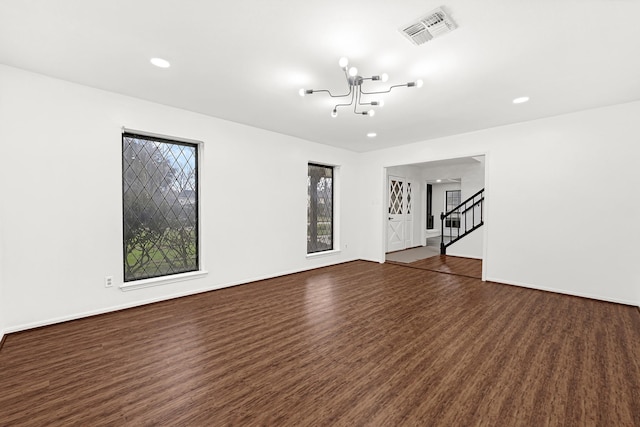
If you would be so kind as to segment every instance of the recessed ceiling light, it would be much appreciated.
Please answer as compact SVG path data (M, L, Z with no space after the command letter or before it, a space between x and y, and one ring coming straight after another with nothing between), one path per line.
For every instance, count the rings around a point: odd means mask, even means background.
M156 58L158 57L154 58L151 58L150 62L154 65L161 68L168 68L170 67L170 63L166 60L161 58Z
M522 97L514 98L512 102L515 104L519 104L528 102L530 98L526 96Z
M376 137L377 135L377 133L373 132L369 132L368 134L367 132L367 137L372 138Z
M441 179L437 179L436 181L437 183L441 183L443 181Z

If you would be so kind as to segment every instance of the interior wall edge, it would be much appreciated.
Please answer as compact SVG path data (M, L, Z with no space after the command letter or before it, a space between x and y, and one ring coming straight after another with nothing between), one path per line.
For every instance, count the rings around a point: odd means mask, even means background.
M329 262L304 268L286 271L269 275L259 276L249 279L234 282L230 282L196 289L164 295L142 300L138 300L105 308L87 311L34 322L10 326L5 327L4 334L14 333L56 324L109 313L169 300L198 294L242 285L289 275L360 260L357 258L351 259Z
M542 286L521 282L491 277L487 277L485 282L493 282L494 284L498 284L521 287L531 289L571 296L590 299L607 302L632 306L640 306L640 301L635 301L618 298L614 298L588 293L570 291L563 289Z

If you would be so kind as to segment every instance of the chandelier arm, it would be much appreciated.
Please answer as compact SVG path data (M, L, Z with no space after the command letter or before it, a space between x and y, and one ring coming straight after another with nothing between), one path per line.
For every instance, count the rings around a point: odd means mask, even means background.
M337 109L338 107L349 106L353 104L352 101L351 103L347 103L337 104L334 106L334 109Z
M348 67L344 67L343 70L345 77L347 81L348 83L349 81Z
M349 106L353 104L354 104L354 97L352 93L352 98L350 102L349 103L337 104L334 106L334 110L338 108L339 107L345 106Z
M360 93L362 93L362 92L361 88L360 91L356 91L356 101L354 104L354 113L357 114L362 115L366 115L369 113L365 111L361 112L357 111L357 106L360 105Z
M395 85L391 86L388 90L384 91L380 91L368 92L362 91L362 89L361 88L361 93L366 94L364 95L377 94L381 94L388 93L393 89L399 87L408 87L408 84L402 84L398 85Z
M341 95L336 95L332 94L329 90L313 90L313 93L321 92L325 92L329 94L329 96L335 98L346 97L350 95L351 95L352 90L351 86L350 89L348 93Z
M364 103L360 102L361 100L361 96L359 96L358 99L358 105L362 105L361 106L365 105L369 105L373 106L373 103L369 102L368 103ZM362 91L362 86L359 86L359 89L360 95L364 94L366 95L367 93Z
M361 100L361 94L363 94L362 87L363 86L359 86L358 89L359 94L358 99L357 101L358 105L372 105L369 103L362 103Z

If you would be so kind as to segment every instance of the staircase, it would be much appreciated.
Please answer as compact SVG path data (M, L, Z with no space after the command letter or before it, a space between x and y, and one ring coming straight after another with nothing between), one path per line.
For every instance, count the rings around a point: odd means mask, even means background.
M441 255L446 255L446 248L482 226L484 224L483 217L484 188L479 191L449 211L440 215L441 223L441 240L440 251ZM447 235L444 228L448 228L448 235ZM445 238L449 239L445 244Z

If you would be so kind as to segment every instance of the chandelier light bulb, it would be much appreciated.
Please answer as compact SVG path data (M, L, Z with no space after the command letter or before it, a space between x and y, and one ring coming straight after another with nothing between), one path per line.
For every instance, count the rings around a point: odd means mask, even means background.
M422 79L418 79L417 81L416 79L416 86L417 88L421 88L422 87L424 83Z
M357 76L358 72L357 68L355 67L351 67L348 72L351 77L353 77Z
M348 62L348 58L344 57L341 57L339 60L339 66L344 69L345 68L347 67L349 60Z
M380 78L382 82L387 82L389 78L388 74L386 73L382 73L384 74L381 74Z
M335 109L333 109L331 113L331 117L333 117L333 118L337 117L337 110Z
M306 93L305 94L305 89L303 88L302 87L299 91L299 95L302 97L304 97Z
M384 100L380 100L379 102L378 100L378 106L380 107L384 107L385 103L384 104Z
M375 114L375 110L371 109L367 112L367 115L373 117Z

